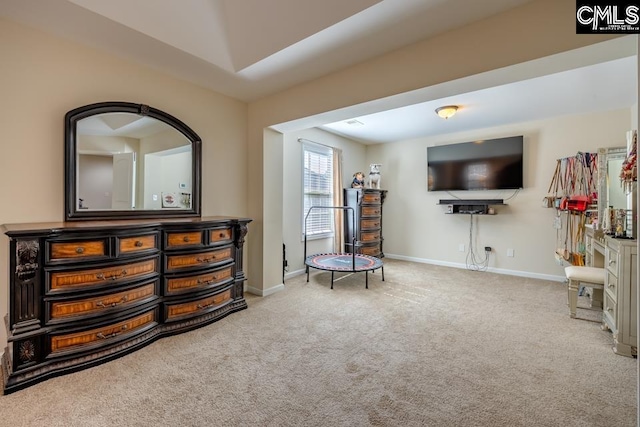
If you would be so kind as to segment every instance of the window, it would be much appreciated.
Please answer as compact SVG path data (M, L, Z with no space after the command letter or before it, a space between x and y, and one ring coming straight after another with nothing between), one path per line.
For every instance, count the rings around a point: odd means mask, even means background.
M333 198L333 154L331 148L303 141L303 212L302 225L304 234L306 222L306 234L308 239L331 237L333 233L333 221L334 213L332 209L313 209L307 219L307 214L311 206L332 206Z

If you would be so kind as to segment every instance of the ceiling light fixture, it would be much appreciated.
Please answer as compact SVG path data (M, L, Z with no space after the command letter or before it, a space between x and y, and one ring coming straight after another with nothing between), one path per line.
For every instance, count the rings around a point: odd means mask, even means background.
M455 115L459 107L455 105L450 105L446 106L443 106L436 109L435 111L438 116L442 118L447 119Z

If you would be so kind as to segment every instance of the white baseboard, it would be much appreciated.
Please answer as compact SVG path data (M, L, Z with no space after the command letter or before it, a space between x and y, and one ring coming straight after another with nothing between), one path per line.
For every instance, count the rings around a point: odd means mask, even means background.
M265 290L254 288L250 286L245 286L245 292L260 296L267 296L280 291L285 288L285 284L282 283ZM286 273L284 279L288 279L304 274L306 270L304 268L302 269Z
M566 280L566 276L561 276L522 271L502 269L490 267L486 271L494 273L530 278L554 281L563 282ZM411 257L385 253L386 258L429 264L451 267L456 268L466 269L466 264L444 261Z
M305 274L306 272L306 271L303 267L303 269L293 271L285 274L285 282L287 278L288 279L301 275Z
M245 291L252 294L264 297L280 291L285 289L283 288L285 288L283 283L274 286L267 289L260 289L254 288L250 286L246 286Z

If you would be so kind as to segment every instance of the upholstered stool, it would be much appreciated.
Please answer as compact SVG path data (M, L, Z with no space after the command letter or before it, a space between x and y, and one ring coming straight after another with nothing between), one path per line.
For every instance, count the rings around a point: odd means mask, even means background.
M605 269L601 268L581 266L569 266L565 268L565 273L569 282L568 287L568 302L570 311L570 315L573 319L576 317L578 290L581 283L596 290L596 289L603 290L604 288L605 276Z

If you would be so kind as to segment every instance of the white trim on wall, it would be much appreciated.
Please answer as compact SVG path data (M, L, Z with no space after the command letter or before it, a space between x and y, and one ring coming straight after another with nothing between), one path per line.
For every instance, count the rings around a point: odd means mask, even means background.
M493 273L509 275L529 278L562 282L566 280L566 276L561 276L548 274L544 274L524 271L512 270L490 267L486 270ZM466 264L444 261L411 257L400 255L385 253L386 258L420 263L436 265L457 268L466 269Z
M284 290L285 288L283 283L277 285L267 289L260 289L249 286L245 286L245 292L251 293L251 294L263 297L273 294L280 291Z

